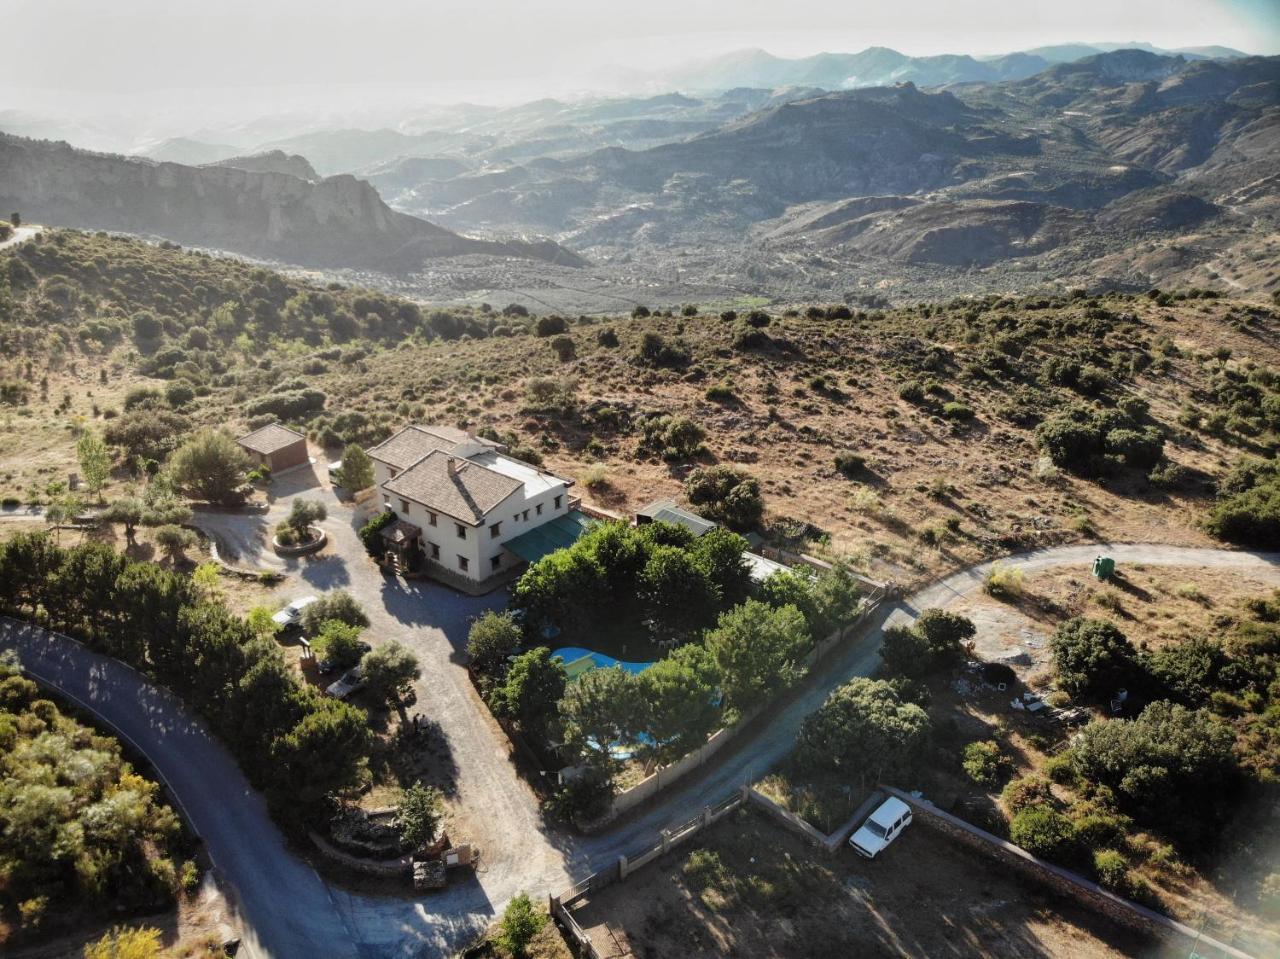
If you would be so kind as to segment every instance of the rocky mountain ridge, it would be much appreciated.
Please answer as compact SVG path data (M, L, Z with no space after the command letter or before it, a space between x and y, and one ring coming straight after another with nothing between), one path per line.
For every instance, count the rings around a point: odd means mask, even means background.
M371 185L350 175L311 180L273 169L247 169L230 165L196 167L83 151L61 142L31 140L0 134L0 207L21 210L27 219L45 223L159 236L186 244L210 247L306 266L343 266L395 271L418 268L427 259L472 254L536 259L575 267L585 261L550 241L473 239L388 207ZM278 165L279 156L256 161L263 168Z

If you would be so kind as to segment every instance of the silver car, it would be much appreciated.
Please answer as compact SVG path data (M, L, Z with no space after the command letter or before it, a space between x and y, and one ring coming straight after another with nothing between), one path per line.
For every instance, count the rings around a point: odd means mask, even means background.
M294 600L272 616L272 621L282 629L289 629L300 625L304 609L319 599L315 596L306 596Z
M345 673L325 690L325 694L336 699L343 700L363 687L365 683L360 666L356 666Z

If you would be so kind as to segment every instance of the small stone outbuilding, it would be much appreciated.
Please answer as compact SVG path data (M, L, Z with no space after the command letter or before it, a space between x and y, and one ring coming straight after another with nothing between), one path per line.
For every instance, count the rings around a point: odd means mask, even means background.
M237 441L257 465L264 465L274 474L308 463L309 457L305 435L274 422L241 437Z

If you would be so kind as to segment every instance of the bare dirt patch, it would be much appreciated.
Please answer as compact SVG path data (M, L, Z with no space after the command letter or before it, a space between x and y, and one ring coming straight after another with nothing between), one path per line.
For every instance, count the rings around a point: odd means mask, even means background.
M1104 920L1002 874L996 866L918 826L910 827L880 859L869 862L844 849L833 859L818 860L812 848L751 812L732 815L708 832L704 841L681 849L593 898L577 915L603 956L733 955L745 959L837 955L864 956L1119 957L1150 949L1150 944Z

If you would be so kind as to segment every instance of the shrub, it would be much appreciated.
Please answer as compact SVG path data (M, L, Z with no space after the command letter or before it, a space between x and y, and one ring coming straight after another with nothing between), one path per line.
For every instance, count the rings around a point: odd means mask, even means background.
M1010 815L1014 815L1026 808L1043 805L1048 806L1052 804L1053 798L1048 779L1033 775L1012 780L1003 789L1001 795L1001 804Z
M985 576L983 586L984 592L996 598L1010 600L1015 599L1022 595L1024 587L1024 575L1022 569L997 561L992 564Z
M996 783L1006 763L999 746L994 740L968 743L963 751L962 767L969 778L980 785L991 786Z
M209 430L197 434L175 451L170 459L170 468L174 481L181 487L210 502L228 503L244 480L244 475L252 464L245 453L227 432Z
M564 317L556 315L539 317L534 326L534 332L536 336L545 338L557 334L565 334L568 329L568 324Z
M1074 859L1079 850L1074 827L1067 817L1046 806L1031 806L1022 809L1015 814L1010 824L1010 840L1033 855L1061 863L1067 863Z
M520 643L521 630L510 612L487 611L472 623L468 636L467 652L471 657L474 668L484 674L495 674L501 669Z
M1280 461L1245 460L1241 462L1220 482L1217 499L1205 524L1209 532L1218 538L1241 545L1263 548L1270 548L1280 541Z
M328 619L320 624L317 632L312 633L311 643L313 652L319 659L328 660L339 670L344 670L358 664L363 654L362 641L360 640L361 628L335 619Z
M1149 470L1159 462L1163 455L1164 436L1155 426L1139 430L1124 428L1112 430L1106 434L1105 447L1107 453L1118 457L1128 467Z
M942 415L944 418L956 421L965 421L973 419L975 414L972 408L962 402L952 402L945 403L942 409Z
M700 425L687 417L673 416L661 416L647 418L642 425L641 448L660 455L665 459L671 460L692 458L702 452L706 433Z
M547 917L537 910L527 894L521 892L509 902L504 911L500 923L501 930L498 940L500 945L518 959L522 959L528 946L547 922Z
M398 807L398 820L401 840L413 850L419 850L433 841L438 833L443 811L443 796L439 789L416 782L405 790Z
M599 330L596 338L598 345L608 348L616 348L619 344L619 340L615 330L611 327L606 327Z
M856 777L861 783L880 782L887 776L895 776L907 769L919 758L929 739L930 725L927 713L919 705L902 701L892 683L858 677L836 689L818 710L806 718L797 739L795 757L802 768L830 771L841 777Z
M686 365L690 359L689 349L680 339L669 343L659 334L653 331L648 331L643 334L637 358L640 363L654 367L676 367Z
M1097 699L1108 699L1120 689L1128 687L1137 676L1136 652L1122 632L1109 621L1076 617L1061 624L1054 633L1050 644L1059 686L1074 695L1085 695Z
M851 478L862 472L865 468L865 458L859 454L848 452L837 454L834 459L834 464L837 471L847 477Z
M195 397L195 391L190 384L182 381L175 381L168 384L165 389L165 395L166 401L170 407L177 409L191 402Z
M300 420L324 409L327 398L326 394L320 390L311 388L271 393L252 402L246 407L246 415L250 417L269 415L278 417L282 420Z
M740 531L750 530L759 523L764 507L758 480L743 471L724 465L695 469L686 480L685 493L691 504L697 507L699 514L722 523L732 529Z
M360 629L368 627L369 619L358 602L351 594L342 589L325 594L306 607L303 613L303 626L308 632L315 633L327 622L335 620Z
M551 347L561 362L566 362L575 358L576 353L576 349L574 341L571 336L564 335L560 335L553 338L550 343Z
M917 381L912 381L902 385L899 389L898 394L900 398L908 402L917 403L923 402L925 398L925 391L923 385Z
M381 534L382 530L393 523L397 518L395 513L388 509L373 518L361 528L359 535L369 555L379 559L385 551L385 544Z
M1093 871L1100 884L1115 891L1124 891L1128 884L1128 864L1122 854L1113 849L1096 850L1093 855Z
M291 529L301 537L309 537L309 528L327 518L327 510L324 504L318 501L299 498L293 501L289 515L283 524Z

